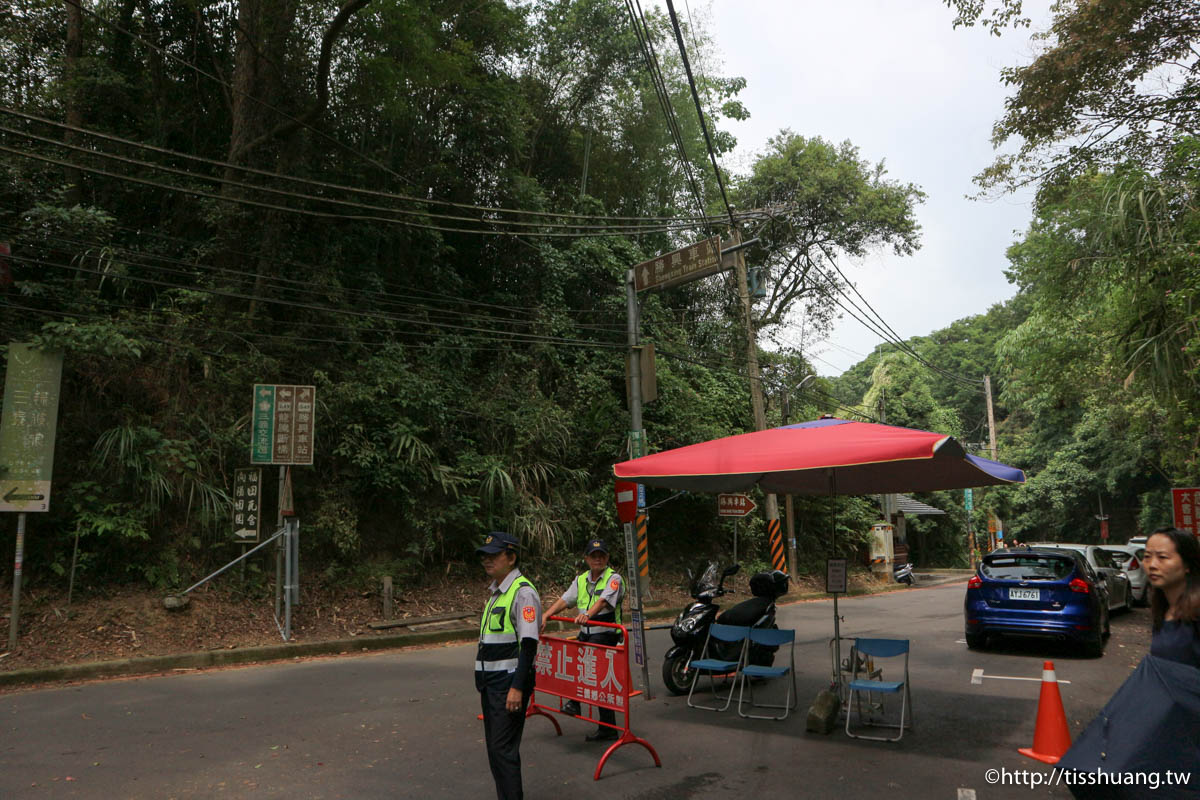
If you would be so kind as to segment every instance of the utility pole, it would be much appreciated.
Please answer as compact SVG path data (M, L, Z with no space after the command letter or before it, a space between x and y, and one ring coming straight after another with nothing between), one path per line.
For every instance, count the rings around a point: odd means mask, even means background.
M881 424L886 424L886 388L881 386L877 409L878 418ZM891 494L881 494L881 501L882 511L885 524L891 524Z
M1104 514L1102 496L1098 490L1099 515L1095 515L1100 524L1100 538L1102 544L1107 544L1109 536L1108 525L1109 515Z
M998 461L997 452L995 425L992 394L990 376L984 376L984 386L986 402L987 418L989 434L989 441L990 459Z
M788 573L793 576L797 575L797 557L795 523L792 494L784 495L785 507L785 515L787 527L788 549ZM785 386L782 393L782 424L786 426L789 422L790 403L789 398L790 392Z
M634 270L630 269L626 275L628 365L630 393L629 400L631 418L630 439L631 458L638 458L645 455L645 438L642 415L642 382L640 334L640 305L638 301ZM624 523L624 531L627 557L626 578L632 588L630 629L633 639L635 659L641 665L644 692L647 700L652 698L649 680L648 658L646 658L643 599L647 582L642 579L636 559L635 532L632 524ZM639 524L643 523L645 511L639 508Z
M984 380L984 387L986 403L987 417L989 436L989 451L991 460L998 461L995 427L993 404L990 376L985 375ZM998 531L1003 529L1002 522L999 517L996 517L996 525ZM996 544L994 541L990 543L994 546ZM989 538L993 535L989 532Z
M747 280L747 273L744 256L740 250L735 254L735 269L737 285L743 311L747 342L747 361L755 429L761 431L766 429L765 411L757 352L757 344ZM780 529L777 496L769 492L766 496L765 510L767 518L772 567L779 570L785 569L783 538ZM731 232L735 248L741 243L740 232L735 229Z

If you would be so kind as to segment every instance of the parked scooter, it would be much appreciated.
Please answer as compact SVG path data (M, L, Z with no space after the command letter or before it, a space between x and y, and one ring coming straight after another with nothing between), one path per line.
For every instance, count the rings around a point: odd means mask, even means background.
M778 570L762 571L751 578L750 587L754 596L718 614L720 608L714 601L728 592L723 587L724 580L739 571L741 565L735 564L723 570L715 563L711 563L698 575L688 572L692 579L691 594L695 601L680 612L671 629L671 636L674 644L665 655L662 672L664 684L669 692L678 696L687 692L693 679L688 667L692 659L700 657L712 623L775 629L776 599L788 591L788 575ZM755 645L750 648L749 660L752 665L771 666L776 648ZM709 650L713 657L735 662L738 655L736 647L715 640Z
M914 578L912 570L914 566L910 563L895 563L893 569L893 576L895 581L909 585L914 584Z

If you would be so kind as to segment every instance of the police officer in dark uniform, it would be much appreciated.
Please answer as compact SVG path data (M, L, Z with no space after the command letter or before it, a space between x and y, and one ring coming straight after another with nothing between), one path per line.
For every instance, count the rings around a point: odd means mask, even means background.
M563 594L547 611L546 616L553 616L572 605L576 606L575 621L582 626L578 641L614 646L620 643L621 633L616 629L586 624L592 622L622 623L621 604L624 593L623 579L610 567L607 548L601 539L590 539L584 548L589 569L578 576ZM586 741L607 741L616 739L620 735L616 728L598 724L596 731L586 736ZM601 707L599 711L599 721L615 725L615 711ZM566 713L578 715L582 712L578 701L570 700L562 707Z
M491 532L477 550L486 573L492 580L480 627L480 636L475 665L475 683L481 697L487 753L499 800L518 800L523 797L519 748L523 731L526 711L534 689L534 664L541 624L541 600L531 582L518 569L518 544L515 538L503 532Z

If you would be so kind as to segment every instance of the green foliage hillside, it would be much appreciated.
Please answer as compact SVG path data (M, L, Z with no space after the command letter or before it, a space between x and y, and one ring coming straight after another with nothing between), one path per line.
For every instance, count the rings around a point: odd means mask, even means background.
M553 1L353 0L337 8L294 0L244 0L233 5L89 2L77 16L46 0L18 0L0 14L0 241L11 244L12 284L0 287L0 335L63 352L66 362L51 513L32 519L26 562L35 582L66 573L76 551L83 582L137 581L177 588L239 552L229 533L232 470L247 465L253 383L313 384L317 395L315 463L291 473L307 568L335 578L382 571L405 579L468 560L482 532L499 527L520 535L531 558L559 564L590 535L616 536L610 465L627 457L625 273L634 263L730 228L667 19L653 13L632 24L626 4L612 0ZM787 230L825 231L828 252L917 247L916 186L891 182L853 147L783 133L749 176L725 176L747 235L769 224L756 255L785 277L822 254ZM642 336L657 346L658 399L644 410L651 448L664 448L751 429L744 331L735 289L725 276L642 296ZM731 531L714 519L712 498L680 498L654 512L654 558L725 552ZM737 100L745 81L707 67L697 80L718 158L736 144L721 123L750 113ZM800 286L759 312L761 327L779 326L792 307L822 308L811 290ZM701 29L687 33L700 61L710 44ZM268 469L266 509L274 510L275 472ZM746 548L762 541L758 525L743 533ZM653 46L658 88L644 59Z

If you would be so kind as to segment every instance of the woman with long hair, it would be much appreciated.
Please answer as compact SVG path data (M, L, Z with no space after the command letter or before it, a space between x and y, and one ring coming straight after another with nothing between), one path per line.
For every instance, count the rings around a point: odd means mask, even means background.
M1200 541L1190 533L1170 527L1156 529L1146 542L1143 563L1151 588L1151 606L1153 625L1151 654L1200 668Z

